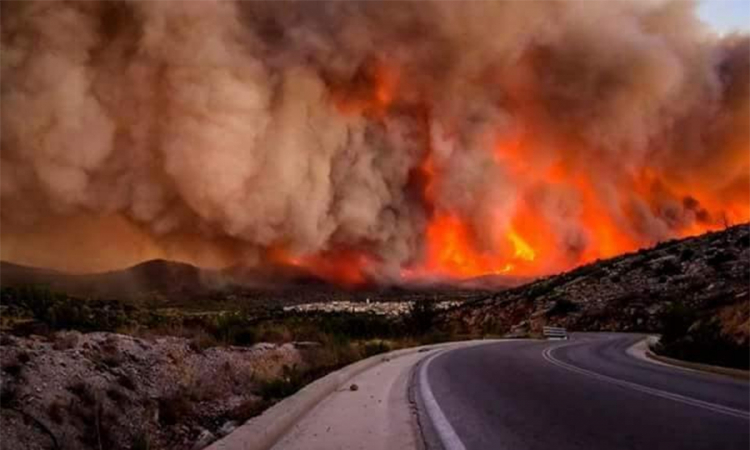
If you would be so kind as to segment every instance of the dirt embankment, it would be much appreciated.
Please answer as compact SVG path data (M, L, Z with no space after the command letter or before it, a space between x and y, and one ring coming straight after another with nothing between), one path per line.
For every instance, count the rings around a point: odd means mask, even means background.
M111 333L60 332L46 338L34 336L23 338L1 333L0 360L2 367L2 390L0 424L3 436L0 445L4 449L164 449L187 450L201 448L266 407L281 383L295 371L304 369L314 356L315 346L259 344L247 348L229 347L199 348L194 341L173 337L146 339Z

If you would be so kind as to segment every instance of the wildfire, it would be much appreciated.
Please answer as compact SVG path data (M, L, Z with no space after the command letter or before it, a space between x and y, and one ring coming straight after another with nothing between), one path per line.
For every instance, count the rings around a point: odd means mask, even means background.
M364 284L367 280L365 272L370 263L370 259L365 253L349 249L333 250L318 254L292 255L283 245L276 245L268 249L265 256L267 260L277 264L304 268L317 277L331 281L344 286L353 287Z
M321 278L334 281L342 285L351 287L363 284L367 281L365 274L366 270L370 263L370 259L365 253L354 250L341 250L305 256L302 260L302 264L310 270L316 275Z
M537 276L623 253L655 243L641 239L629 224L637 222L638 208L648 208L659 213L666 199L681 199L686 209L693 211L693 218L674 219L674 226L668 237L683 237L699 234L725 224L750 220L750 205L742 200L747 193L741 193L730 200L706 192L699 194L649 167L621 180L606 180L618 188L612 193L603 191L598 185L595 166L577 160L573 149L564 149L547 158L539 158L533 154L534 137L520 133L498 140L496 145L488 150L491 163L501 168L521 187L511 209L489 229L478 229L460 212L435 206L437 191L444 175L431 148L425 149L425 156L418 169L421 179L422 198L428 218L425 233L425 252L421 262L402 268L402 276L409 279L435 275L460 279L492 274ZM334 89L334 103L342 114L356 114L381 119L396 100L400 84L397 70L379 61L364 66L352 84ZM365 281L363 268L372 260L365 254L349 250L305 257L295 263L312 269L315 273L348 285L355 285ZM551 188L567 193L567 197L556 200L567 204L568 229L564 229L540 207L537 194ZM747 165L747 156L740 156L740 163Z

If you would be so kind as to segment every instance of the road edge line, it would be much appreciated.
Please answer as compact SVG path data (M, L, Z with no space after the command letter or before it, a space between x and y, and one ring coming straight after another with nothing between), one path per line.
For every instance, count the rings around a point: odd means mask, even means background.
M466 450L465 446L448 420L439 405L432 392L427 374L430 363L438 356L443 354L448 350L444 350L432 355L423 362L419 370L419 395L421 396L422 402L433 427L444 449L445 450Z
M619 379L582 368L564 362L555 358L552 354L554 350L572 345L574 344L568 344L545 349L542 354L544 359L550 363L571 372L586 376L636 391L654 396L697 407L714 412L741 419L750 420L750 413L733 408L669 392L628 381Z

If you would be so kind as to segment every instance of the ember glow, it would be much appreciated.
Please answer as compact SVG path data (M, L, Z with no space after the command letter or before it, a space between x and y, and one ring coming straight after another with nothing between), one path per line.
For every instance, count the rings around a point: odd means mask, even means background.
M29 2L2 2L2 257L11 261L75 271L107 270L158 257L214 266L279 264L306 269L314 275L349 286L370 282L398 283L426 279L462 279L490 275L535 277L675 238L693 235L750 220L750 41L746 35L716 36L696 19L692 3L679 1L649 2L298 2Z

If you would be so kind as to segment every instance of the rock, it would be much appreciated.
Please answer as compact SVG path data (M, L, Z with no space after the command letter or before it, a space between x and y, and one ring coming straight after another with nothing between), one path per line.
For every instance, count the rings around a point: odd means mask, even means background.
M531 320L537 319L547 314L548 310L546 309L542 309L533 313L530 317Z
M229 434L237 428L237 423L234 421L229 421L225 423L224 423L221 428L217 431L217 434L220 438Z
M506 337L511 338L523 337L529 334L528 322L525 320L521 322L512 326L510 331Z
M218 438L214 434L207 430L203 429L199 435L197 440L191 448L191 450L200 450L206 447Z
M349 391L358 391L359 388L357 384L351 384L349 389L351 390Z

